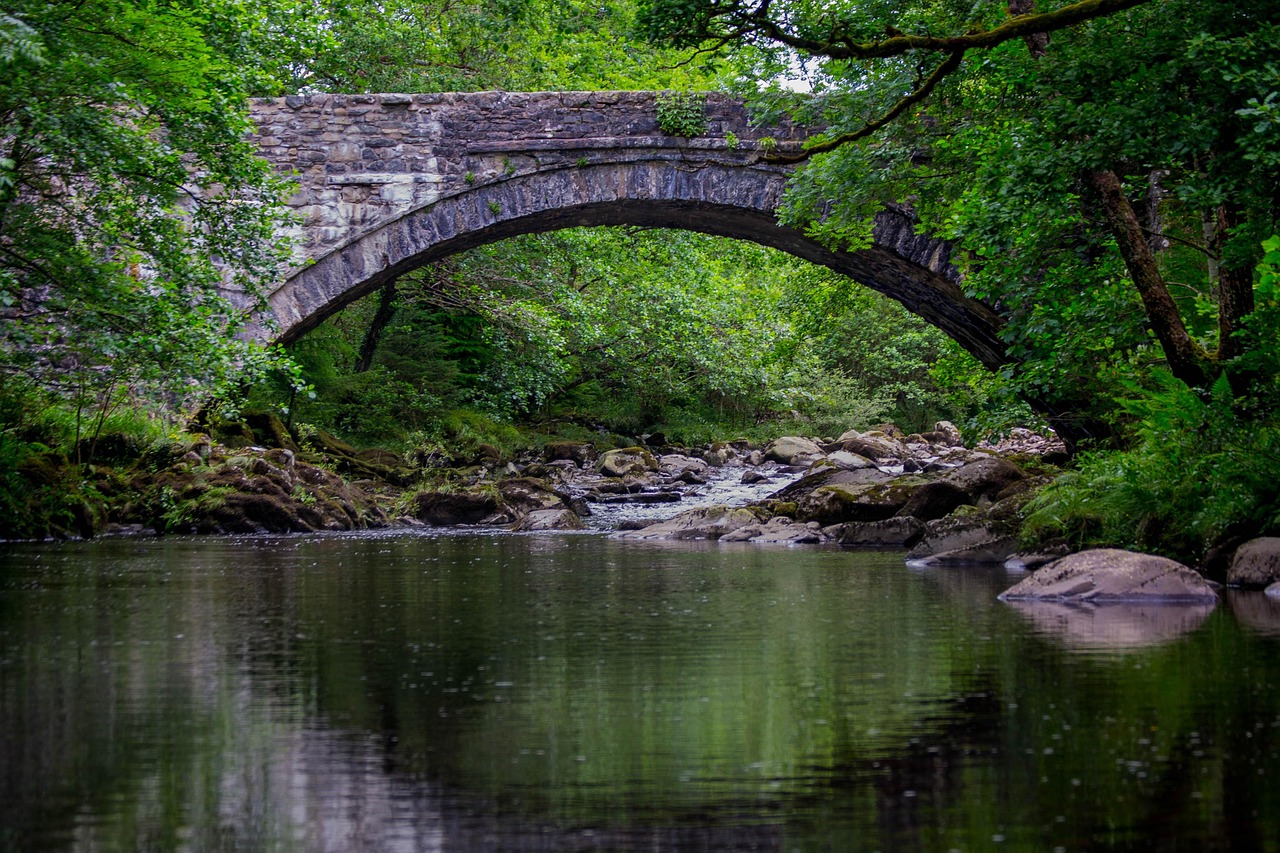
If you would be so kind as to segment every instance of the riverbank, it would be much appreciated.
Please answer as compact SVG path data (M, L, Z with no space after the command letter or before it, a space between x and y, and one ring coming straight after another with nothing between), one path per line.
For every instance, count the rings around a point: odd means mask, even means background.
M1081 548L1030 531L1029 510L1039 490L1063 473L1068 454L1055 438L1017 429L1002 441L967 447L955 426L941 421L929 433L905 435L890 424L829 438L783 436L761 445L742 439L690 447L660 443L660 436L630 447L610 447L582 441L557 441L507 457L489 445L427 456L357 448L327 433L315 430L297 438L272 417L259 417L213 438L203 434L161 441L116 464L77 465L55 452L36 453L20 463L26 509L0 524L4 539L55 539L178 534L259 534L425 527L472 527L528 532L595 530L628 541L689 540L900 551L916 567L991 565L1030 571ZM1260 589L1280 578L1276 548L1261 548L1255 534L1211 548L1196 568L1211 580Z
M464 454L432 457L356 448L323 431L296 437L269 416L240 424L233 430L157 442L130 457L126 448L105 454L107 464L79 465L54 451L31 455L17 467L25 482L27 531L8 518L7 538L57 538L178 533L276 533L428 525L504 525L516 530L573 530L587 527L643 538L729 538L733 541L833 542L853 546L913 547L932 531L928 526L965 508L970 518L1053 477L1066 456L1055 442L1020 430L1001 444L966 448L957 429L944 421L928 434L904 435L891 424L824 439L784 436L761 446L743 439L691 447L662 443L661 436L624 448L561 440L508 458L486 445ZM690 521L727 510L752 523L705 526Z

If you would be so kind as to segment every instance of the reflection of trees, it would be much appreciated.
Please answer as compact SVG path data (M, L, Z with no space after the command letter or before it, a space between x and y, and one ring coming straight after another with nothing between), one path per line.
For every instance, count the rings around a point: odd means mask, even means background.
M435 540L213 540L45 549L41 573L15 566L22 553L8 552L4 578L39 579L41 588L0 594L0 825L19 841L37 826L68 826L74 813L97 815L92 836L106 846L212 849L378 847L469 849L567 849L783 846L802 838L844 849L982 847L997 833L1028 846L1095 846L1103 839L1173 838L1213 827L1219 836L1275 844L1266 816L1280 806L1266 774L1277 770L1280 667L1267 640L1241 633L1221 610L1181 641L1120 656L1079 656L1028 630L1020 616L993 600L1004 580L977 572L912 573L891 557L870 564L843 552L644 547L588 538L446 538Z

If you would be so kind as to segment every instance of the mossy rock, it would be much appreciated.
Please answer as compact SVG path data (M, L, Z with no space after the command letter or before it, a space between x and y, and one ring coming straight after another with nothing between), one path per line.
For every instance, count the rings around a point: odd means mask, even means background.
M797 501L797 518L804 521L816 521L824 525L854 521L880 521L894 516L905 506L915 493L926 481L916 477L901 477L885 483L859 484L827 484Z
M269 448L282 448L297 452L299 448L283 421L275 414L271 412L257 412L243 414L243 421L255 437L258 445Z
M420 491L409 500L408 509L412 516L427 523L439 526L480 523L495 515L499 509L498 499L493 493L482 491L458 491L454 492Z
M252 429L243 421L228 421L219 424L211 430L212 437L218 442L232 449L239 449L254 446L257 441Z
M28 482L37 487L51 485L64 477L70 466L69 462L64 454L52 451L30 454L16 465L17 470Z

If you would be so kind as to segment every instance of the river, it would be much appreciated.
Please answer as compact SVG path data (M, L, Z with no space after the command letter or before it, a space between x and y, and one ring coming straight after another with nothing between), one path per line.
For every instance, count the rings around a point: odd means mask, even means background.
M1019 576L992 569L917 570L897 554L713 544L620 542L596 533L533 536L402 531L394 534L134 540L4 546L0 553L0 851L57 851L1118 850L1280 850L1280 605L1259 595L1229 596L1215 609L1020 610L995 600Z

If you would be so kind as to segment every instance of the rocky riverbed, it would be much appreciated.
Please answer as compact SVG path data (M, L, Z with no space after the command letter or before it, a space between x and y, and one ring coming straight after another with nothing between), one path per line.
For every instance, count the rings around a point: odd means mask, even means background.
M903 550L909 564L927 568L991 563L1031 571L1067 555L1065 546L1038 553L1020 553L1019 538L1024 509L1039 487L1058 475L1068 456L1055 438L1017 429L999 443L966 447L958 430L944 421L927 433L904 435L890 424L825 439L786 435L760 447L742 439L689 448L655 442L622 448L599 448L588 442L559 442L509 460L483 447L472 458L431 464L379 450L359 450L325 433L309 435L301 446L273 418L216 441L200 435L155 445L124 465L73 466L54 453L30 458L20 469L35 495L49 504L60 494L47 531L54 536L281 533L390 527L473 526L523 532L595 530L629 541L712 539L720 542ZM1103 564L1088 563L1085 576L1050 583L1050 598L1067 586L1084 597L1118 582L1147 596L1165 587L1168 572L1151 574L1144 556L1099 551ZM1247 540L1220 557L1222 572L1202 571L1235 587L1263 589L1280 598L1280 538Z

